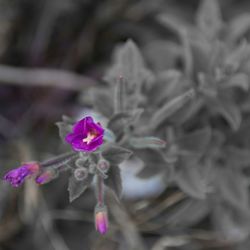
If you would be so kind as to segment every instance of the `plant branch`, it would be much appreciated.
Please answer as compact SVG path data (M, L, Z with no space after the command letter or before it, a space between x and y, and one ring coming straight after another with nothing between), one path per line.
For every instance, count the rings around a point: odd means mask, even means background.
M67 71L55 69L40 69L36 68L32 69L28 68L12 67L13 66L0 65L0 83L3 84L22 86L33 87L53 87L71 90L75 91L85 89L92 86L96 85L96 81L92 80L91 78Z

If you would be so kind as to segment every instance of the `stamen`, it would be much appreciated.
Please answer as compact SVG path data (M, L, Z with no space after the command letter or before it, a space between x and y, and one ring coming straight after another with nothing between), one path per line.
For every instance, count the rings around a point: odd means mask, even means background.
M88 133L86 138L83 139L83 142L88 144L92 142L92 140L96 138L97 134L96 136L96 133L90 133L92 132Z

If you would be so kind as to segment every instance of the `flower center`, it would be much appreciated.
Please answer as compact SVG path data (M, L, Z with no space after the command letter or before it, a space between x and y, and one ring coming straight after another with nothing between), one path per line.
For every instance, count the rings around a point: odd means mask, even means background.
M89 132L87 133L87 137L83 139L83 142L87 144L89 144L93 141L92 140L96 138L97 134L98 133L91 131L93 132Z

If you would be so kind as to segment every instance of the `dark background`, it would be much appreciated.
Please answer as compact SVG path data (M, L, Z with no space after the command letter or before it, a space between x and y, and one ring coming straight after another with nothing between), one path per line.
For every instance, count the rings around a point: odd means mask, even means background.
M166 29L156 18L159 13L169 14L191 25L195 26L195 17L200 1L194 0L140 0L15 0L0 0L0 169L1 174L27 160L40 160L63 151L55 123L64 114L76 116L85 106L81 97L87 87L105 85L102 78L111 61L112 52L116 45L131 38L141 49L148 67L157 70L166 67L182 67L171 59L172 53L164 52L166 56L163 62L158 60L155 43L164 41L168 43L179 44L178 39L173 31ZM93 208L95 204L92 192L87 191L84 196L69 205L67 190L67 173L50 184L38 188L33 182L27 182L23 188L14 189L2 182L0 184L0 250L54 249L59 250L97 249L95 250L128 249L126 243L127 239L118 234L111 236L114 229L111 230L110 235L104 238L99 236L94 230L93 217ZM218 241L214 235L209 217L206 216L187 227L181 224L173 230L167 226L162 230L146 229L143 224L137 227L138 235L130 235L132 241L142 241L146 249L166 249L152 247L162 237L184 235L194 228L195 240L181 247L172 247L168 249L228 249L248 250L250 246L248 236L236 243L230 243L224 240ZM161 206L167 197L178 200L178 194L167 189L158 197L123 202L125 216L129 216L132 224L141 216L139 207L147 206L147 202L150 202L149 210ZM250 14L250 2L246 0L219 0L223 19L226 23L243 13ZM185 211L186 218L197 212L198 210ZM248 40L249 30L244 35ZM159 219L151 223L160 223ZM179 241L175 237L175 243Z

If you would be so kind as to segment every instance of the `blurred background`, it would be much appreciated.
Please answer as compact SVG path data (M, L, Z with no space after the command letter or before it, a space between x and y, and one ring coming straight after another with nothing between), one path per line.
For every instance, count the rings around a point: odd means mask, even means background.
M106 86L103 77L112 60L112 54L117 45L131 39L139 46L146 63L147 67L156 72L172 68L182 69L182 63L179 59L183 44L175 30L176 26L185 24L189 27L196 27L197 11L202 1L197 0L16 0L0 0L0 171L1 177L9 169L17 166L22 162L32 160L43 160L64 150L59 138L57 128L54 124L65 114L77 118L88 106L84 99L84 92L93 87ZM67 190L67 173L48 185L38 187L32 182L27 182L22 188L14 189L5 183L0 181L0 250L79 250L88 249L99 250L182 249L186 250L211 249L229 250L233 249L246 250L250 249L249 226L249 216L240 218L241 227L238 222L239 215L235 213L237 226L231 221L226 226L232 229L229 234L237 239L233 242L217 237L211 217L211 202L207 200L186 199L185 195L177 189L165 188L156 177L149 180L138 180L133 177L133 171L124 171L124 197L120 207L113 206L114 212L111 217L111 228L108 236L102 237L95 232L93 221L93 210L95 203L93 192L88 191L79 199L69 204ZM250 2L246 0L219 0L222 18L225 24L230 24L231 39L235 44L250 37ZM159 15L175 17L167 25L158 19ZM120 219L128 223L124 224L115 222ZM212 220L221 220L215 216Z

